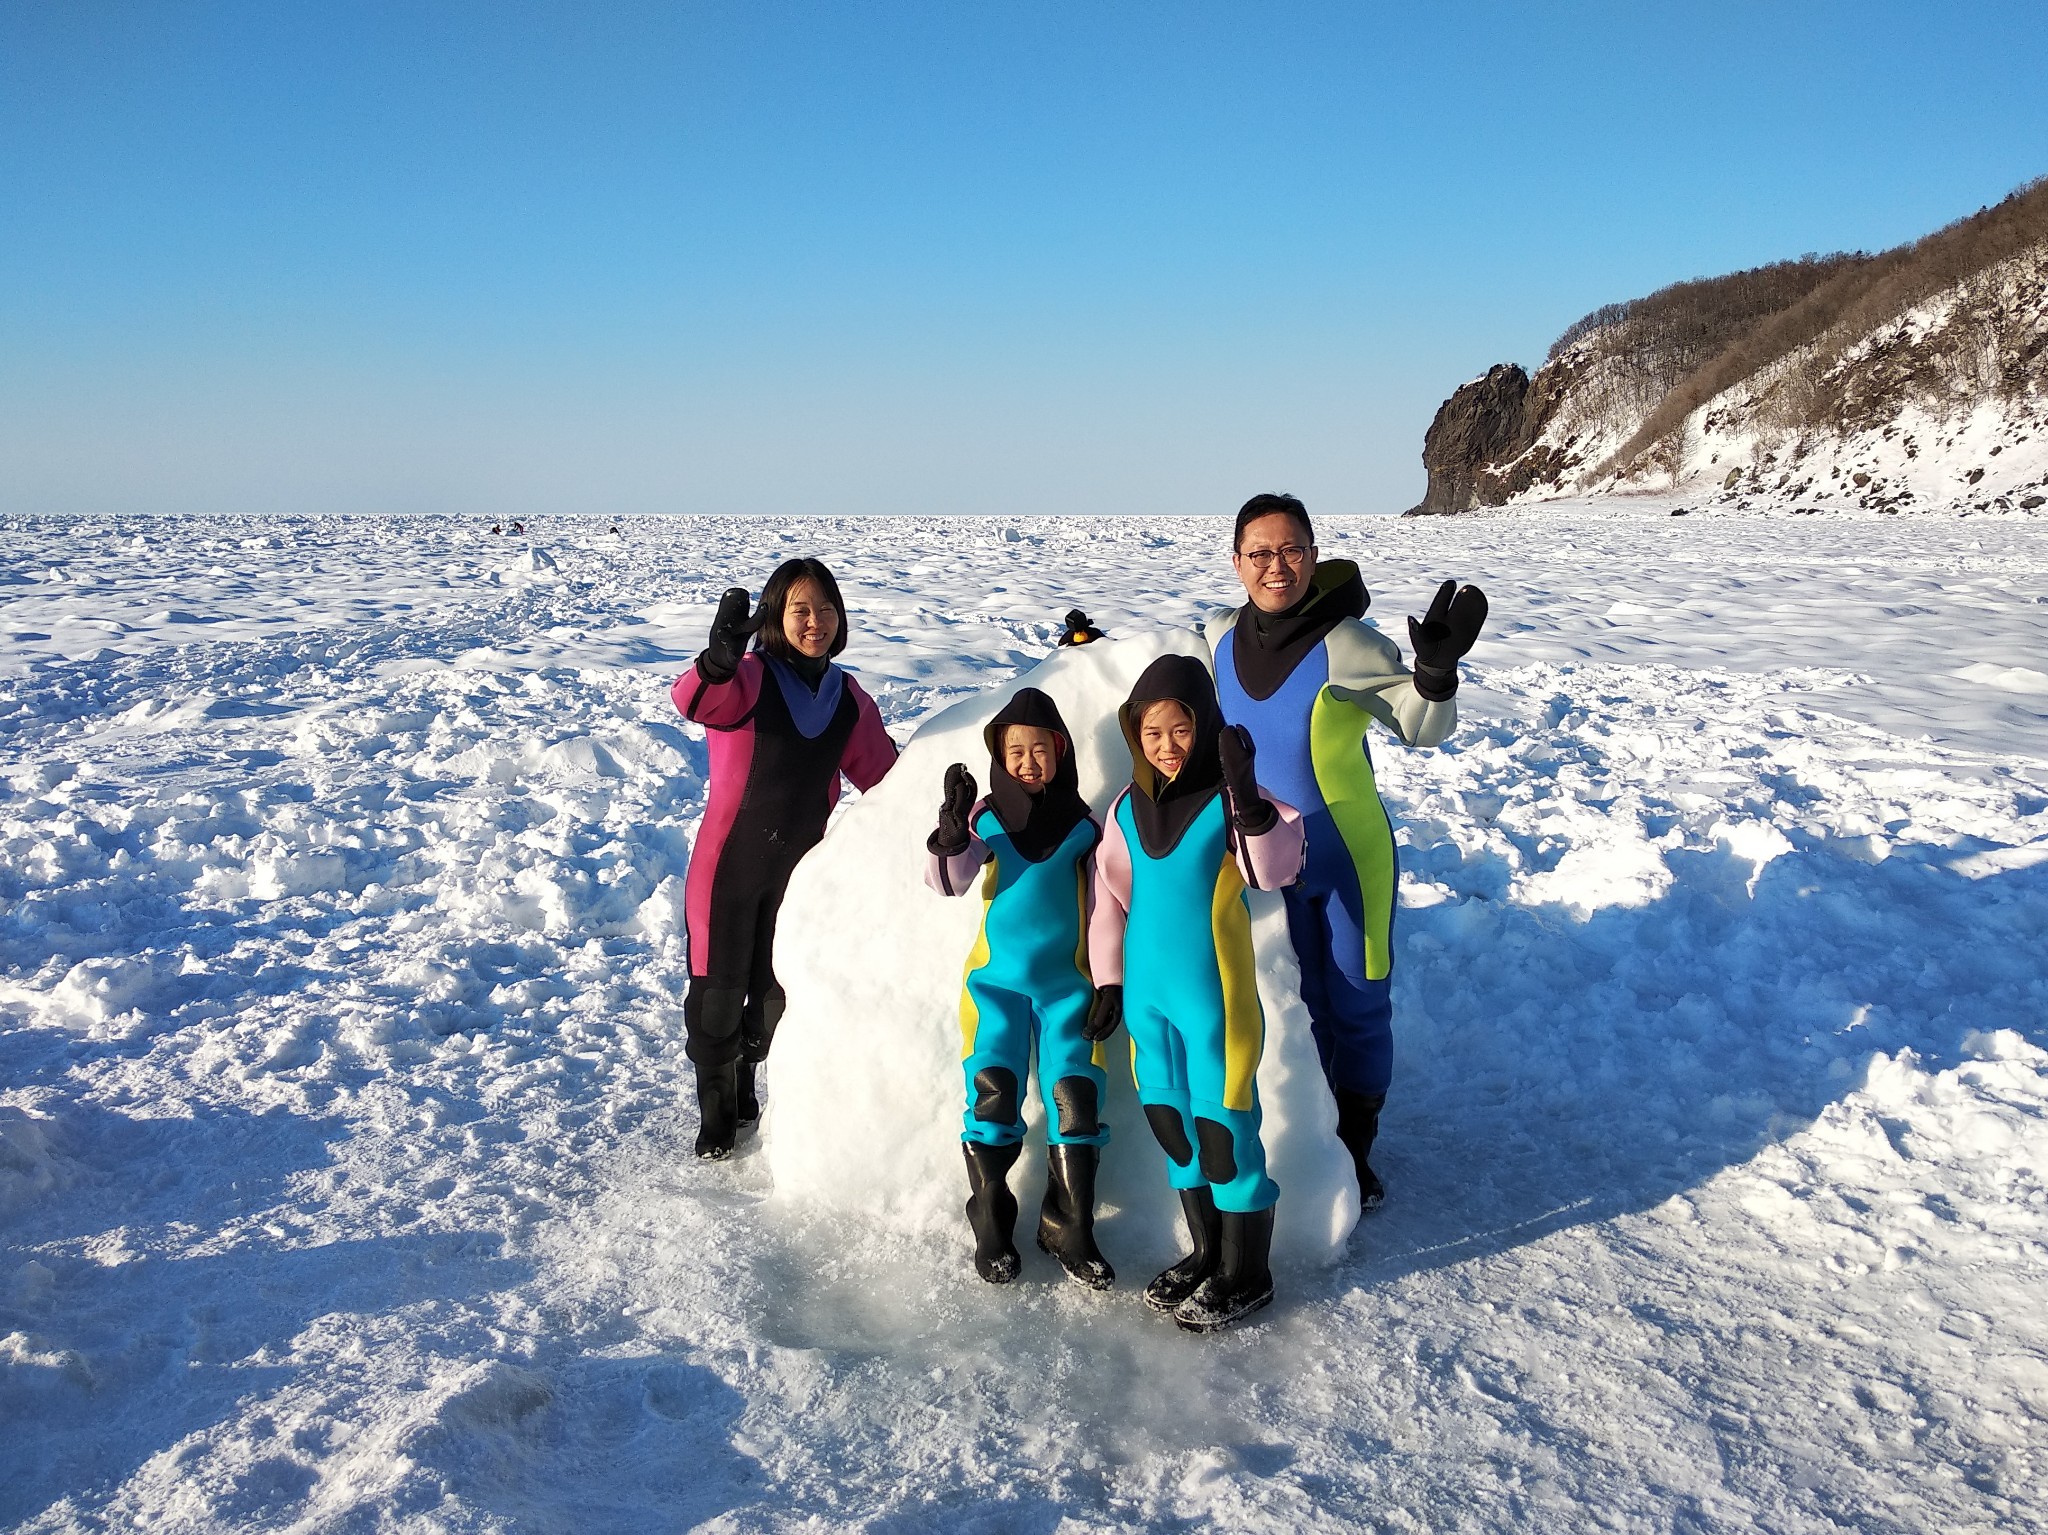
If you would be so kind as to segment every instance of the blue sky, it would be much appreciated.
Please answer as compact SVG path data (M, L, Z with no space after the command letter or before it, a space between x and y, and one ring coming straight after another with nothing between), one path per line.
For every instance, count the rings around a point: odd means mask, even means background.
M1398 511L1421 494L1420 436L1446 393L1496 360L1539 361L1553 335L1588 309L1678 280L1816 251L1899 244L2048 173L2048 27L2039 5L723 4L0 2L0 510L551 513L1228 512L1253 491L1288 487L1325 513Z

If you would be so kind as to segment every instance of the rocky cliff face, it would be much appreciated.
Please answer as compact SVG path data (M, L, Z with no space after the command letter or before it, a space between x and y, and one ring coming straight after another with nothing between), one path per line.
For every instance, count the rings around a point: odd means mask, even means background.
M1539 487L1560 485L1568 466L1570 450L1547 442L1540 451L1532 451L1551 423L1573 377L1573 369L1546 366L1534 380L1517 364L1500 364L1455 392L1440 408L1425 437L1423 459L1429 478L1425 499L1405 515L1457 513L1477 505L1498 506Z
M2048 504L2048 181L1913 244L1884 254L1811 258L1685 284L1597 311L1565 332L1535 375L1505 363L1457 390L1438 412L1423 445L1429 491L1409 515L1440 514L1558 497L1675 490L1712 499L1896 511L1922 507L2035 509Z

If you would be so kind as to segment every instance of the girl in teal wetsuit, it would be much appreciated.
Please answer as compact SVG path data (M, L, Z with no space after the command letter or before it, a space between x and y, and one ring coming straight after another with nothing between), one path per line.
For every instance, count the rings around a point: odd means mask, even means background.
M1018 1206L1006 1183L1024 1139L1023 1093L1034 1053L1047 1120L1048 1186L1041 1210L1037 1241L1078 1284L1106 1290L1115 1278L1093 1239L1094 1189L1100 1149L1109 1136L1099 1114L1106 1086L1099 1045L1083 1035L1093 992L1085 949L1095 850L1102 834L1079 792L1070 736L1051 697L1027 687L1013 697L984 731L990 755L990 795L976 802L974 780L963 763L950 767L938 826L928 841L927 882L942 895L963 895L979 873L984 919L967 961L960 1007L966 1104L962 1136L971 1194L966 1210L976 1238L976 1271L990 1283L1009 1283L1021 1267L1012 1237Z
M1256 784L1250 736L1223 724L1208 669L1193 657L1171 654L1144 671L1119 716L1133 757L1133 781L1110 811L1100 852L1090 935L1090 965L1099 989L1087 1026L1091 1037L1106 1038L1120 1020L1129 1028L1137 1089L1148 1121L1167 1155L1169 1181L1179 1192L1194 1251L1151 1281L1144 1299L1192 1332L1225 1328L1271 1301L1273 1290L1267 1260L1278 1189L1266 1172L1256 1078L1265 1036L1245 889L1283 886L1297 876L1304 846L1300 818Z

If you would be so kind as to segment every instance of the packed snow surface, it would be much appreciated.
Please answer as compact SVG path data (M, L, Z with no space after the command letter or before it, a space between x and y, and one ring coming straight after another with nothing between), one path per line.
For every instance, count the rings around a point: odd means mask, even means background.
M667 702L722 589L801 551L833 563L853 611L852 665L898 737L1040 664L1072 605L1124 640L1184 628L1230 595L1226 522L1095 519L535 523L531 545L456 520L7 520L0 532L0 1525L29 1529L565 1530L1603 1529L1968 1531L2048 1526L2048 526L2036 519L1767 517L1605 501L1476 518L1328 521L1323 551L1358 559L1394 638L1444 575L1483 583L1495 615L1467 670L1460 731L1435 753L1378 744L1380 783L1402 828L1396 1080L1376 1161L1392 1193L1327 1263L1284 1266L1276 1307L1238 1333L1187 1338L1136 1301L1167 1233L1104 1225L1118 1290L1082 1292L1034 1250L1007 1291L973 1280L964 1227L776 1189L766 1148L699 1165L680 1029L682 872L704 799L704 745ZM896 1145L847 1135L836 1176L894 1178ZM835 831L908 823L929 787L907 781ZM1142 1202L1149 1149L1127 1109L1115 1128ZM955 1076L902 1091L953 1116ZM917 1192L937 1212L965 1189Z

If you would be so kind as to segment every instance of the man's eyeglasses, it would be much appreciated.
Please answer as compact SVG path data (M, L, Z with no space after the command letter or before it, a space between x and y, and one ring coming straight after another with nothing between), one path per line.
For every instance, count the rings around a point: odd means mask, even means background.
M1246 549L1239 552L1239 557L1251 563L1256 570L1266 570L1276 558L1289 567L1299 567L1307 557L1311 546L1291 544L1275 548Z

